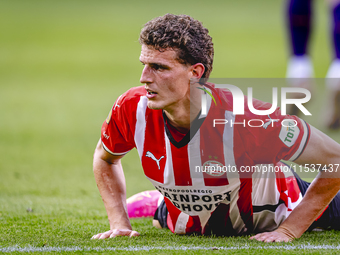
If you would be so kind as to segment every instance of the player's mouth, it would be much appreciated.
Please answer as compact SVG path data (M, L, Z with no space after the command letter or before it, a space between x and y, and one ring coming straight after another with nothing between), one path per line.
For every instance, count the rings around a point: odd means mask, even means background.
M149 99L154 98L157 94L157 93L151 90L147 89L146 90L147 92L146 97Z

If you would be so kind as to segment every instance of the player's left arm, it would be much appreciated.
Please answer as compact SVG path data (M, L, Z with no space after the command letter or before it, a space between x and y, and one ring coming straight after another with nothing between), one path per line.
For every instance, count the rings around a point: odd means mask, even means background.
M311 134L310 139L304 151L296 161L294 162L301 165L308 164L320 164L328 166L328 170L320 171L317 176L309 187L304 197L300 203L292 212L276 231L257 234L249 239L267 242L287 242L300 237L323 211L340 189L340 169L336 169L340 161L340 145L322 132L311 126Z

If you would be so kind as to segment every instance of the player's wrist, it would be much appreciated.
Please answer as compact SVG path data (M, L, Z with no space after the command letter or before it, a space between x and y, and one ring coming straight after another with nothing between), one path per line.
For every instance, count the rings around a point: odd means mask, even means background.
M301 237L301 236L303 233L304 232L300 233L302 231L297 231L296 229L288 227L283 224L283 225L280 226L276 231L285 235L289 237L290 239L291 240Z
M121 229L132 230L132 227L129 221L127 222L113 222L111 223L110 221L110 228L111 230L116 229Z
M114 229L121 230L131 230L131 231L133 230L131 226L119 225L110 225L110 230L116 230Z

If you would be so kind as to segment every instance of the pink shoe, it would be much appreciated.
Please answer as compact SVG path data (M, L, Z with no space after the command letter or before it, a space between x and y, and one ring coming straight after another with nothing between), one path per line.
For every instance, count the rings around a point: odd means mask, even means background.
M160 198L162 195L157 190L153 190L151 191L146 191L138 193L134 195L127 199L127 204L128 216L131 218L149 217L153 217L156 210L157 210L158 206L158 202Z

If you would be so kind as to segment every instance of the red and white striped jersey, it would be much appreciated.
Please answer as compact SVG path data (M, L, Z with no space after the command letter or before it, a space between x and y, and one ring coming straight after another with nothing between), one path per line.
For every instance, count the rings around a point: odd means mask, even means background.
M169 212L168 225L172 232L180 234L191 233L208 233L212 231L217 234L233 235L274 230L283 222L302 199L295 177L290 171L284 171L281 160L294 161L301 154L309 139L309 125L295 116L282 116L278 109L269 116L253 115L245 105L245 115L233 115L232 110L232 94L228 91L216 89L222 102L216 105L210 101L208 115L204 118L198 117L194 121L188 134L182 134L168 124L166 117L161 110L148 109L145 87L137 87L129 90L118 98L102 127L101 138L105 150L115 155L122 155L136 147L138 151L145 175L163 195ZM256 109L269 109L272 105L254 99L253 104ZM223 171L209 171L214 167Z

